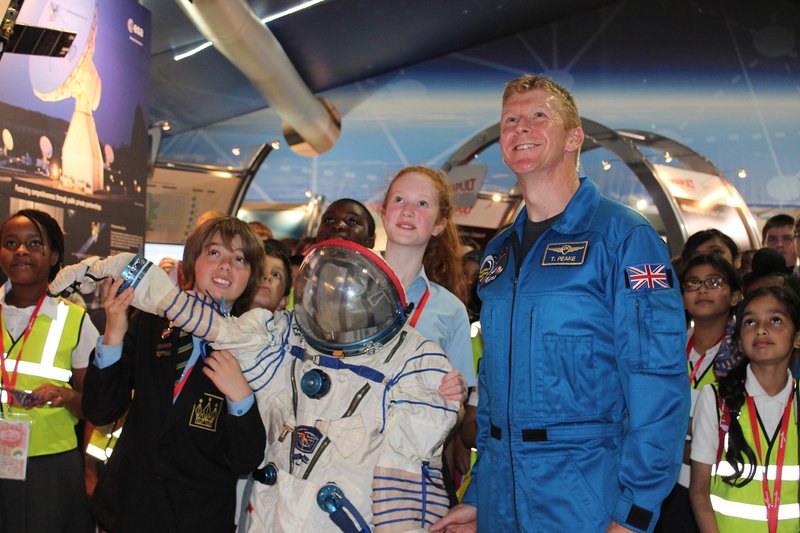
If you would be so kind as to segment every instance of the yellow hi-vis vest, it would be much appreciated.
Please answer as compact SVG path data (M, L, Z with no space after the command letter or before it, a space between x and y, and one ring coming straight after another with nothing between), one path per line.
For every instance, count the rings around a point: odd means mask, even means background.
M12 348L7 352L6 369L11 375L15 364L19 364L15 389L32 391L46 382L64 388L71 377L71 355L79 341L81 328L85 313L84 309L63 299L59 298L57 303L55 319L41 313L36 318L24 347L21 361L16 362L23 345L22 336L14 343L6 329L2 331L4 346ZM77 447L77 439L74 427L78 420L66 408L44 405L23 411L32 422L29 449L29 457L47 455L71 450Z
M715 512L718 529L723 532L743 532L768 531L766 506L764 500L762 485L762 478L766 466L760 463L764 458L758 458L759 462L753 479L743 487L734 487L724 482L722 478L735 472L726 460L724 451L718 466L712 468L712 474L710 490L712 506ZM800 473L798 462L797 385L795 385L795 394L793 398L786 441L777 529L779 533L797 532L800 515L800 505L798 495L798 480ZM762 450L766 456L768 465L766 469L770 492L772 496L777 469L778 437L772 444L758 421ZM743 404L738 419L747 443L757 456L748 408ZM728 433L724 437L725 452L728 445ZM713 385L718 398L719 396L717 385ZM745 474L749 472L749 465L745 465Z
M702 375L696 375L694 379L700 378L695 385L694 381L691 383L691 387L699 391L707 384L712 384L716 382L716 378L713 369L713 361ZM687 361L688 371L688 375L691 376L692 368L691 363Z

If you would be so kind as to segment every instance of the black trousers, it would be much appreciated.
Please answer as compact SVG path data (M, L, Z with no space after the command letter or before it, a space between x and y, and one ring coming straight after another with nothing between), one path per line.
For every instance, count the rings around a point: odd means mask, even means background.
M0 532L19 533L89 533L92 529L86 498L82 458L78 448L67 452L28 458L25 481L0 479Z
M653 533L699 533L694 517L690 502L688 489L678 484L676 484L671 492L663 502L661 508L661 514L658 522Z

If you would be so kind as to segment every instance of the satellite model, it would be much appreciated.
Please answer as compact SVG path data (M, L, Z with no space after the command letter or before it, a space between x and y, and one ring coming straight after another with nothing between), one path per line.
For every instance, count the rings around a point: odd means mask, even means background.
M103 159L93 114L99 105L101 93L101 81L93 61L98 23L96 0L29 0L29 4L42 8L35 25L22 24L16 21L24 0L0 0L0 13L4 14L0 34L0 58L3 52L31 54L29 65L30 77L35 95L43 101L52 102L74 97L75 106L62 147L60 177L62 185L89 194L103 190ZM28 20L37 15L28 13Z
M40 55L54 57L63 57L67 54L76 35L74 32L17 23L16 20L24 0L0 0L0 49L0 59L4 52L21 54Z

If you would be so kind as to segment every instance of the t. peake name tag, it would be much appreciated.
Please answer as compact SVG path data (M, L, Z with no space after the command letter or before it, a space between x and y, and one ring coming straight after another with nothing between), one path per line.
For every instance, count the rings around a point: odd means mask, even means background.
M542 266L579 266L584 264L588 247L588 241L573 242L548 243L542 260Z

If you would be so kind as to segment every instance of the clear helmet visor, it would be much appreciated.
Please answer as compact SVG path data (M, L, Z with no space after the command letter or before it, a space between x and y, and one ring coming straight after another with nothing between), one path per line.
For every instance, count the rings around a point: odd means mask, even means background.
M296 323L309 345L324 354L342 356L359 355L377 348L391 340L404 325L407 315L405 296L402 286L385 261L370 250L352 242L341 240L329 240L318 244L309 251L299 271L295 287L295 315Z

